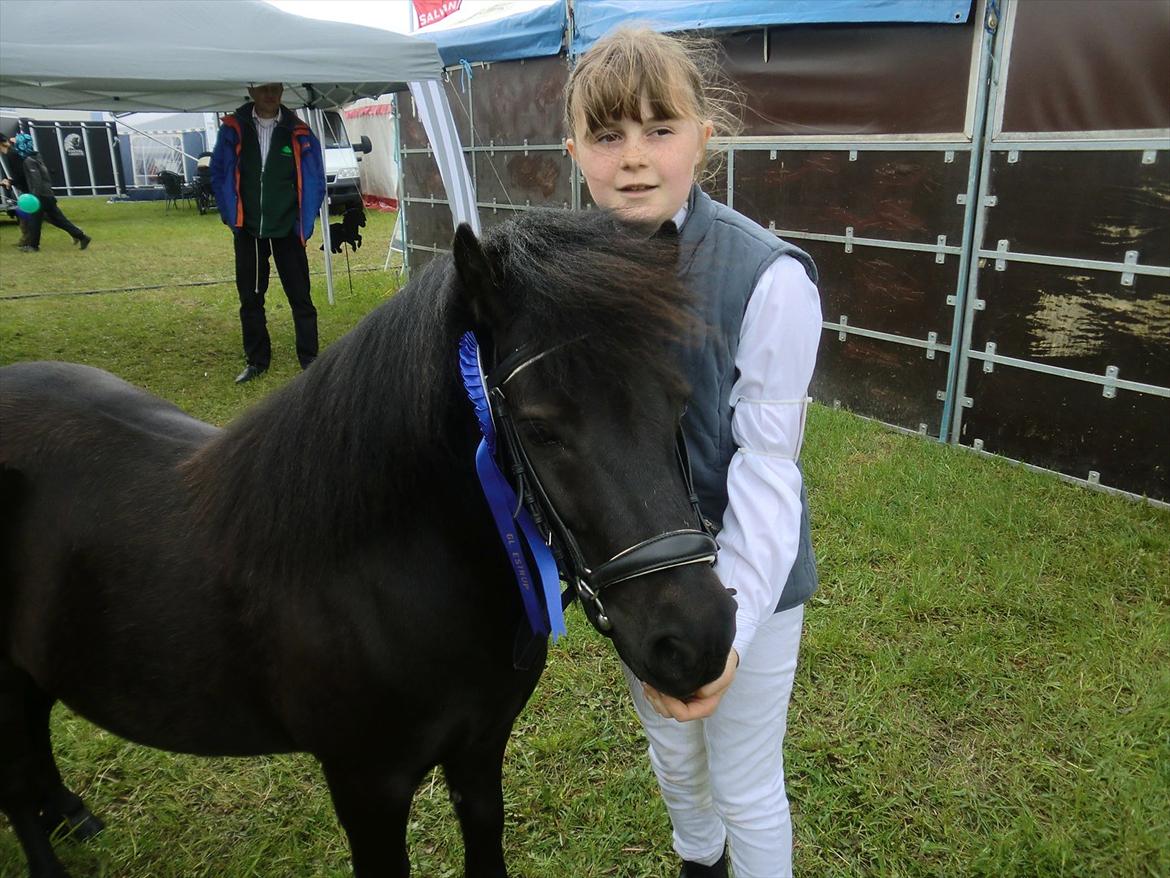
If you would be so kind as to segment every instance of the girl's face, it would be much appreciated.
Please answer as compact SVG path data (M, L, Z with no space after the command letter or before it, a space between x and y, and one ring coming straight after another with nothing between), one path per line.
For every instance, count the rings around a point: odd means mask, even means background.
M627 118L616 121L596 132L585 132L580 140L568 139L566 145L568 152L578 162L593 199L599 206L615 210L629 220L658 224L672 218L685 203L712 130L712 123L681 119L654 119L648 101L642 100L642 122Z

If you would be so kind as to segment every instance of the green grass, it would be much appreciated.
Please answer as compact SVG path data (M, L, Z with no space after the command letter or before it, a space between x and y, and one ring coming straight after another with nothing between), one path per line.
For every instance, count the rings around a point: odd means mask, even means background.
M885 429L819 406L810 415L805 455L823 587L810 604L789 725L787 778L795 815L798 875L807 876L1160 877L1170 875L1170 514ZM116 205L69 200L64 211L95 238L91 250L79 254L60 231L48 228L40 255L17 254L14 226L0 226L0 295L164 284L160 290L0 300L0 362L57 357L107 368L219 424L295 374L291 320L278 287L270 298L275 361L267 377L238 389L231 381L241 362L233 285L169 286L193 280L230 279L230 241L218 220L148 204ZM57 847L76 875L115 878L347 875L346 848L315 764L304 756L212 761L163 753L125 743L58 707L53 729L64 774L111 825L94 843ZM505 766L507 853L514 874L528 878L675 878L667 825L612 650L573 610L568 641L553 649L547 672L515 730ZM431 777L418 792L409 831L415 875L461 875L461 845L441 780ZM350 293L341 261L337 305L324 302L323 281L314 280L326 344L394 291L394 275L355 273ZM390 230L389 217L373 215L355 265L381 267ZM0 828L0 876L21 875L22 861L12 832Z

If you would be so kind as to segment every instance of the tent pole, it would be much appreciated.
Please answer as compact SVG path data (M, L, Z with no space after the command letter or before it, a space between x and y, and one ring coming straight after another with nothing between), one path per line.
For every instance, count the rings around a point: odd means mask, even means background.
M320 209L320 223L322 236L328 301L331 306L335 303L331 244L328 207L329 197L326 191L326 196L322 202ZM309 108L310 124L322 145L322 150L324 153L325 129L323 111L316 108Z

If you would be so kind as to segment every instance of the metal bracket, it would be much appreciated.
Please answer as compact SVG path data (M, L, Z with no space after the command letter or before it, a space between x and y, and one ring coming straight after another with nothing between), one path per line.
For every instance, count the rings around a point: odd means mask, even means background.
M1116 397L1117 387L1116 380L1119 374L1119 366L1111 365L1106 368L1105 373L1106 383L1104 384L1102 393L1103 397L1111 399Z
M998 202L997 196L991 195L984 197L983 202L984 206L989 207L993 207L997 206Z
M944 153L944 163L953 163L955 158L955 152L952 150L946 150Z
M849 155L849 162L853 162L857 161L858 154L858 150L850 150Z
M946 254L940 250L940 252L936 253L935 259L936 263L941 264L945 263ZM939 235L937 238L937 245L941 248L946 246L946 235Z
M1087 480L1089 484L1096 485L1100 485L1100 473L1097 471L1090 470L1088 474Z
M993 342L987 342L985 349L985 353L989 356L995 356L997 345ZM994 371L994 362L991 360L983 360L983 373L990 373Z
M1139 252L1135 250L1130 250L1125 253L1124 264L1129 265L1138 265ZM1134 272L1124 272L1121 277L1121 286L1132 286L1134 282Z
M936 399L940 401L946 401L946 392L943 390L936 390Z
M492 204L492 210L493 214L498 213L497 204L497 198L493 195Z
M972 301L972 309L976 311L984 311L986 308L986 301L975 297Z
M978 438L973 440L972 448L976 451L982 451L984 446L984 441Z
M959 205L967 205L967 197L966 193L961 193L956 196L956 203Z
M832 406L834 410L838 410L842 407L839 399L834 399Z
M973 398L964 395L961 399L961 406L964 408L973 408Z
M523 145L525 148L523 152L524 156L528 157L529 153L528 146L529 145L527 137L523 141Z
M925 437L927 435L928 427L927 423L920 423L918 427L918 434Z
M853 245L852 241L853 237L853 226L847 226L845 232L845 239L844 247L846 253L851 253L853 249Z
M770 159L774 161L777 157L777 150L773 149L774 150L770 150Z
M846 341L848 332L843 328L848 326L848 319L846 315L841 315L839 321L840 326L843 327L839 332L838 336L840 341Z
M997 253L1007 253L1009 250L1009 239L1000 239L997 243ZM995 270L1001 272L1006 269L1006 258L997 258L995 264Z
M1156 150L1145 150L1143 152L1141 161L1143 165L1155 164L1157 154Z
M935 359L936 347L938 336L937 332L933 331L929 332L927 337L926 358L931 360Z
M1009 150L1007 156L1007 162L1010 164L1016 164L1019 160L1019 150Z
M957 304L957 299L955 295L948 295L945 300L947 305L953 307Z
M489 141L489 155L494 157L495 153L494 146L494 138Z

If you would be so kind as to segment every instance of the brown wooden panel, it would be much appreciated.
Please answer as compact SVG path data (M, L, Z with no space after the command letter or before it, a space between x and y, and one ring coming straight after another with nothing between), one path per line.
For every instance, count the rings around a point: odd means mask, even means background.
M1015 16L1004 103L1003 130L1012 132L1153 129L1170 128L1170 4L1162 0L1063 0L1059 3L1027 1L1014 4Z
M847 315L849 325L925 340L931 331L936 332L940 343L949 344L955 309L946 303L946 297L955 293L959 256L948 256L946 263L938 264L932 254L909 251L863 247L855 247L852 253L846 253L841 244L793 239L792 243L806 250L815 260L820 275L819 288L824 319L837 323L841 315Z
M953 162L946 162L943 151L917 152L858 151L856 160L850 161L848 151L779 150L773 160L769 150L737 150L735 158L735 208L766 227L771 220L780 228L843 235L850 225L858 236L936 245L938 235L946 235L948 244L957 245L961 237L964 207L956 202L956 196L966 191L968 152L955 152Z
M402 171L404 190L407 197L446 198L445 190L437 164L433 156L423 153L409 153L402 156Z
M452 214L447 204L407 203L407 240L411 244L449 249L453 238Z
M435 253L425 250L411 248L409 252L410 272L412 277L417 277L419 273L439 255Z
M745 94L744 134L775 136L944 133L964 131L973 40L977 23L974 16L965 25L870 25L792 26L767 29L767 47L762 29L734 34L722 39L727 52L727 73Z
M1084 479L1090 470L1099 472L1103 484L1170 502L1170 400L1118 389L1116 398L1105 398L1099 385L997 365L990 375L977 368L971 371L966 392L974 401L973 407L965 410L960 440L966 446L981 438L985 450Z
M997 205L987 211L986 249L996 249L996 241L1006 239L1013 251L1123 263L1127 250L1138 250L1141 263L1170 267L1170 154L1162 150L1153 164L1142 164L1142 151L1098 151L1064 150L1050 152L1020 151L1012 163L1005 152L992 153L990 192L997 197Z
M846 409L889 423L915 430L924 422L930 435L938 436L943 404L935 396L946 384L947 358L941 354L928 361L922 349L848 334L845 341L840 341L836 330L823 330L816 367L810 389L810 396L829 406L837 399Z
M988 342L996 343L996 354L1103 375L1108 365L1118 366L1121 378L1170 387L1170 279L1136 275L1132 287L1121 286L1121 274L1036 264L1007 262L1003 272L994 270L994 264L984 265L979 274L979 295L987 305L973 323L972 348L982 351Z
M493 154L481 151L476 153L477 201L490 202L494 197L498 202L523 205L527 202L533 206L570 207L572 203L572 160L559 150L530 150L527 155L520 151L497 151Z
M512 210L496 210L494 211L490 208L480 208L479 213L481 226L481 230L485 232L492 228L515 218L519 212Z
M568 75L568 61L561 56L494 63L483 68L475 68L471 91L477 145L484 146L494 140L496 144L522 145L526 138L531 145L559 144L565 135L563 123L563 89Z
M400 93L397 97L399 109L399 139L401 147L405 149L411 149L426 148L429 142L422 121L414 114L414 102L408 93Z

